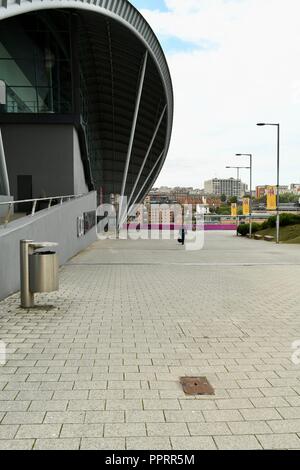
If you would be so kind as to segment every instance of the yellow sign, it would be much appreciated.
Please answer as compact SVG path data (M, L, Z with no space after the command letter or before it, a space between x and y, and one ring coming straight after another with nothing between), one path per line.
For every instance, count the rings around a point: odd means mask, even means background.
M231 216L233 217L237 217L237 205L238 204L234 203L232 204L231 205Z
M248 198L244 198L243 201L243 215L245 216L249 216L250 214L250 199Z
M274 186L269 186L267 189L267 210L276 210L277 208L277 202L276 191L276 187Z

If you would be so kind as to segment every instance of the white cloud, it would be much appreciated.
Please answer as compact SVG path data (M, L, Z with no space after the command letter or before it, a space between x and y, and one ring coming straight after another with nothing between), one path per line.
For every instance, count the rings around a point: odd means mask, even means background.
M254 152L254 178L256 184L275 183L276 163L274 128L258 128L254 125L259 121L278 122L282 123L282 183L300 182L300 1L294 0L165 0L170 12L143 10L142 12L159 35L173 36L182 40L195 43L195 51L172 53L168 58L174 85L175 101L175 114L173 138L167 161L157 183L161 184L202 186L204 180L216 176L232 176L224 166L238 162L233 155L238 152ZM208 50L201 50L204 41L216 46ZM249 176L245 172L244 179Z

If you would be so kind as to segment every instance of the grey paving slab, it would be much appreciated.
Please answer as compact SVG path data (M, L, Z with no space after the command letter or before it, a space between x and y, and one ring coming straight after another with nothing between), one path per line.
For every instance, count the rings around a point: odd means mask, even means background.
M273 433L279 434L294 433L300 433L300 419L285 419L287 420L272 421L268 422L268 424Z
M75 448L108 449L171 448L175 449L230 448L299 448L300 371L291 361L293 341L300 340L299 302L300 251L297 246L265 244L234 237L232 233L206 233L204 249L198 252L184 251L173 241L99 241L61 267L61 290L57 293L36 296L37 304L54 306L23 313L18 308L19 299L17 293L0 303L0 338L8 343L10 360L0 371L0 446L9 448ZM215 389L215 396L194 398L185 395L178 380L184 375L206 375Z
M11 411L15 412L22 411L27 411L30 405L30 401L11 401L7 400L5 401L1 401L0 404L0 411L2 412Z
M147 411L143 410L143 411L128 410L125 414L126 422L131 423L136 423L140 422L145 423L164 423L165 421L165 417L162 411L153 411L155 410Z
M77 411L75 410L81 411L88 410L93 411L104 410L105 406L105 400L95 400L92 399L88 400L70 400L68 404L68 411L70 410Z
M159 400L155 399L147 399L143 400L145 410L178 410L181 408L178 400L174 400L170 399L171 400L163 399Z
M130 410L142 410L143 408L143 404L142 400L136 399L137 400L117 399L108 399L106 402L106 410L125 410L123 411Z
M83 450L110 450L114 451L119 450L125 450L126 448L125 442L125 438L82 438L81 444L80 448Z
M46 400L44 401L38 400L30 402L29 411L64 411L67 409L68 401L64 400Z
M246 421L271 420L276 420L281 418L281 417L278 411L274 408L256 408L258 409L244 410L240 410L241 413Z
M204 410L217 410L217 408L216 404L214 400L179 400L180 405L183 410L201 411Z
M266 434L271 434L273 433L272 429L272 425L268 426L268 423L264 421L245 421L241 422L234 422L228 423L228 426L233 435L245 435Z
M268 397L264 398L251 398L251 400L255 408L273 408L290 407L290 405L287 400L286 400L282 397Z
M124 423L125 421L125 412L123 411L113 411L108 410L104 411L86 411L85 422L88 423Z
M229 423L218 422L206 423L198 423L190 422L192 423L188 423L188 427L189 431L192 436L207 436L222 435L226 435L231 434L229 427L228 428Z
M204 422L204 418L202 412L200 411L178 410L171 411L173 410L169 411L165 411L164 413L166 422L173 423L191 423L195 422L197 423L202 422L200 423Z
M9 440L14 438L16 434L19 427L19 425L4 425L4 424L0 426L0 439Z
M171 437L172 448L177 451L184 450L217 450L216 445L213 438L207 436L205 437Z
M300 407L293 406L295 407L291 407L277 408L277 409L281 416L285 419L300 419Z
M22 412L8 411L2 421L2 424L31 424L42 423L44 419L45 413L43 412Z
M60 436L62 438L69 438L76 437L83 438L81 437L92 438L98 438L103 437L104 425L102 424L63 424Z
M80 447L80 438L75 439L75 438L70 439L61 438L57 439L37 439L35 442L33 450L78 450Z
M250 435L246 436L241 436L236 435L232 436L215 436L215 442L219 450L253 450L262 449L261 445L255 436Z
M42 401L51 400L53 396L53 391L42 391L39 390L35 391L20 391L17 396L16 400L24 401L28 400L37 401Z
M205 411L203 412L204 418L207 422L227 422L240 421L244 420L239 410L218 410L214 411Z
M261 444L264 449L269 450L293 450L300 449L300 437L295 434L290 433L288 434L258 435L257 438Z
M184 423L147 423L146 425L147 431L147 435L151 437L164 436L184 436L189 435L188 426Z
M85 418L85 412L83 411L47 411L44 419L44 423L73 423L71 424L83 423Z
M124 423L120 423L116 424L105 424L104 431L104 437L126 437L133 436L137 437L146 436L146 428L145 424L139 423L130 423L122 424Z
M4 440L0 440L0 450L32 450L35 441L32 439L8 439Z
M60 433L61 425L59 424L29 424L25 425L21 425L18 430L16 437L21 439L34 438L58 438Z
M129 450L172 450L170 439L167 437L158 437L160 438L152 437L129 438L126 438L126 449Z
M216 402L215 402L217 406L220 410L224 410L245 409L249 409L253 408L253 402L252 404L250 400L243 398L239 398L241 399L220 400L216 400Z

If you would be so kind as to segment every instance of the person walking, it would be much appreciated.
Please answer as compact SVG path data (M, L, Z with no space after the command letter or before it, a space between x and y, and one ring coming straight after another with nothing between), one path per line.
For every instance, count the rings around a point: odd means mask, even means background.
M179 237L178 242L182 244L184 247L185 243L185 239L187 232L186 228L183 225L182 227L179 231Z

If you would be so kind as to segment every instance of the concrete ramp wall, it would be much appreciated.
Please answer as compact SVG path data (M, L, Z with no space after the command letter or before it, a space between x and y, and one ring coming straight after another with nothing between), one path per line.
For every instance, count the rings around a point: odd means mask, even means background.
M58 251L60 264L62 264L95 241L97 239L96 226L83 236L79 238L77 234L77 218L82 216L84 212L96 211L96 193L92 192L87 195L39 212L32 216L27 216L12 222L5 228L0 225L0 300L13 293L18 291L20 287L19 272L19 243L21 239L30 239L36 241L44 241L59 242Z

